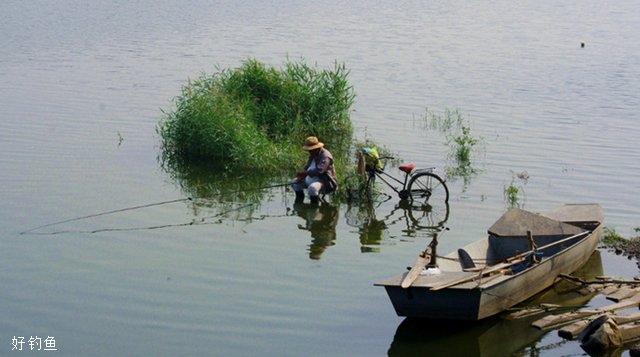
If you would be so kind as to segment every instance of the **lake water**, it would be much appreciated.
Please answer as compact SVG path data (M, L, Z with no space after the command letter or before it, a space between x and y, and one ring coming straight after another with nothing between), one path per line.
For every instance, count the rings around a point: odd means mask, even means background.
M317 212L293 210L293 193L278 189L262 191L259 204L238 198L231 201L209 196L186 201L208 183L205 176L174 177L158 164L159 140L155 126L187 80L220 68L235 67L249 57L275 66L301 58L321 68L331 68L335 61L346 64L357 96L352 117L358 138L370 137L420 167L435 166L440 174L452 165L444 134L423 128L425 112L443 113L447 109L460 109L476 138L483 138L472 159L478 174L449 181L452 196L447 227L438 249L445 253L481 237L506 208L504 189L513 182L524 194L519 201L527 210L544 211L566 202L599 202L605 209L606 225L629 237L640 224L638 117L640 110L640 8L636 1L450 1L446 2L296 1L29 1L1 1L0 54L0 280L3 286L0 296L0 355L10 354L12 337L54 337L60 355L370 356L419 354L455 343L471 347L463 353L483 356L484 330L506 337L518 327L493 322L464 329L454 326L424 330L396 316L384 290L371 285L404 269L428 243L432 232L411 222L395 198L369 211L344 205ZM500 353L560 355L582 353L576 342L555 344L560 340L551 333L527 336L518 345L499 348ZM638 273L633 262L602 252L603 274L631 277ZM173 200L178 201L83 219L31 230L42 225L100 213ZM526 182L516 175L527 172Z

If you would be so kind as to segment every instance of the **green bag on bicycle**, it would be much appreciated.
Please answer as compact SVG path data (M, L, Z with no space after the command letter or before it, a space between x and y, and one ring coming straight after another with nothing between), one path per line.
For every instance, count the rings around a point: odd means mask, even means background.
M374 147L365 147L361 149L365 157L366 168L370 170L371 169L375 169L379 170L383 169L383 164L378 153L377 149Z

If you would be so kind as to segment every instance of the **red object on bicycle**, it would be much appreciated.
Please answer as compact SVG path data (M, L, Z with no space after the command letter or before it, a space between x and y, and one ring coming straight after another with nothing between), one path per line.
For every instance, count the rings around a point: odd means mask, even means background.
M404 165L399 166L399 169L404 172L408 174L409 173L414 169L415 169L415 165L412 163L408 163L410 164Z

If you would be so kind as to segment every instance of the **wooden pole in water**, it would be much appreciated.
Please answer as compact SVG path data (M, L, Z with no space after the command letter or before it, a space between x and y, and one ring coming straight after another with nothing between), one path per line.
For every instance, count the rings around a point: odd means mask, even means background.
M357 156L357 172L360 176L364 178L366 175L364 159L363 154L362 152L358 151Z

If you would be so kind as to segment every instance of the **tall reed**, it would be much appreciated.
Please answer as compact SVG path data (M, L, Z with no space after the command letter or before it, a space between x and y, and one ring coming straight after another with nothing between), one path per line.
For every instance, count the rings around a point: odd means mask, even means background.
M175 109L166 112L158 125L157 130L161 138L161 160L166 164L197 162L205 161L214 163L223 170L273 172L294 169L303 159L304 153L299 149L305 137L315 135L325 142L335 156L348 155L352 131L350 109L356 95L347 80L349 72L344 65L334 64L333 70L320 70L301 62L287 62L282 70L268 66L254 59L248 59L239 68L219 70L211 75L205 74L183 86L181 94L175 98Z

